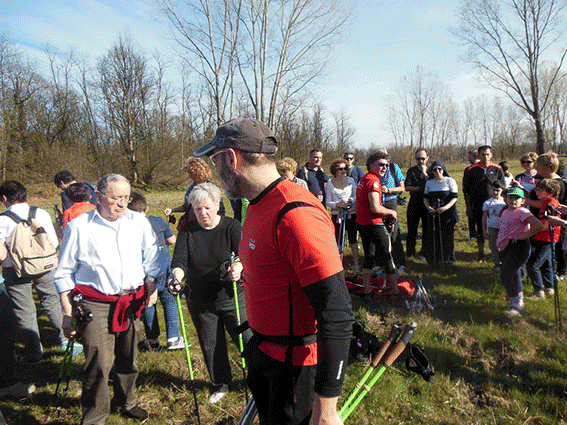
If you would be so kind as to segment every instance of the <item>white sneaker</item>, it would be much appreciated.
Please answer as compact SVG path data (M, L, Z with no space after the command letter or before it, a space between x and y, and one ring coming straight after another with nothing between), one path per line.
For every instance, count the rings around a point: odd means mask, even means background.
M400 266L398 269L398 274L402 274L406 273L406 266Z
M209 403L214 404L221 400L228 392L228 386L225 384L223 384L209 397Z
M508 309L503 312L506 316L511 317L520 317L522 316L522 312L519 310L515 308L512 308Z
M529 299L534 300L546 299L544 290L535 290L533 296L529 297Z
M545 288L545 294L548 296L554 296L555 292L554 293L554 288Z
M185 348L185 345L183 337L179 337L169 338L167 341L167 349L170 350L180 350ZM189 347L192 345L189 343L187 343L187 346Z

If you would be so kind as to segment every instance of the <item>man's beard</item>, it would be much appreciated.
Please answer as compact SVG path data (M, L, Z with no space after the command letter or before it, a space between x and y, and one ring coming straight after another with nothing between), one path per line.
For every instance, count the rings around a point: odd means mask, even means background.
M226 164L225 163L224 158L220 165L219 176L224 188L225 194L229 199L235 199L244 198L240 186L240 178L234 170Z

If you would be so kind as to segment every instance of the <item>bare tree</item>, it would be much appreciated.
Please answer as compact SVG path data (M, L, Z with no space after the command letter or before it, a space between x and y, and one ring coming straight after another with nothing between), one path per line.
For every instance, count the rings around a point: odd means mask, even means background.
M517 105L526 111L533 120L536 134L536 149L538 153L543 153L545 149L544 123L542 119L542 113L548 105L552 88L560 76L559 72L567 52L565 47L560 46L560 38L567 28L564 12L566 5L565 0L464 0L460 12L460 27L454 32L468 48L468 57L479 69L489 85L502 91ZM559 63L555 73L544 88L541 81L540 66L547 56L559 57Z
M438 119L437 115L441 110L441 103L449 100L450 96L436 74L430 72L426 73L418 66L415 71L406 75L402 78L399 86L390 102L389 109L388 128L394 137L397 145L402 146L409 146L408 159L411 162L414 149L432 147L435 139L436 123Z
M322 72L328 60L330 49L345 34L339 30L344 28L351 15L350 0L168 0L156 0L162 11L173 26L175 38L189 67L206 82L214 102L218 124L234 111L234 100L243 90L255 116L273 127L277 127L278 115L296 99L301 98L306 89Z
M344 35L341 31L348 24L351 14L351 5L349 1L341 0L292 0L282 1L260 0L243 0L239 15L243 34L239 37L238 62L239 72L256 113L256 117L264 121L270 126L274 125L281 105L302 92L311 83L320 76L328 61L330 49Z
M101 91L105 101L104 117L108 125L127 158L130 164L131 177L134 183L138 183L138 151L146 143L150 141L147 134L147 123L149 102L152 94L153 79L148 69L146 59L136 51L130 40L120 37L118 43L100 61L98 65Z
M156 0L162 12L173 27L174 38L180 48L180 55L184 60L187 66L199 76L206 84L215 106L216 122L220 125L230 113L231 99L234 87L234 78L235 54L238 32L240 1L236 0Z
M351 150L351 139L355 132L353 128L349 124L349 120L344 110L339 111L341 112L334 114L335 126L336 150L337 155L341 156L347 151Z

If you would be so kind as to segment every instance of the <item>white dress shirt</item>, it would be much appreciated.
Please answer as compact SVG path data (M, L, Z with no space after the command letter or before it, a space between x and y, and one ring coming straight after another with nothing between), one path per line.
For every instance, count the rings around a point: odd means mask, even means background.
M59 255L59 263L54 280L59 293L72 289L77 285L87 285L106 295L115 295L121 292L136 289L141 286L146 275L155 276L159 273L158 250L157 240L149 222L144 215L129 210L119 219L115 221L105 220L96 209L73 219L65 228Z
M40 224L42 225L49 236L55 248L58 246L58 239L55 230L53 226L51 217L47 211L37 208L35 217ZM11 217L0 215L0 242L9 246L12 240L12 236L17 224ZM15 204L6 209L14 213L23 219L27 219L28 217L30 207L29 204L24 202ZM2 267L13 267L9 254L2 263Z

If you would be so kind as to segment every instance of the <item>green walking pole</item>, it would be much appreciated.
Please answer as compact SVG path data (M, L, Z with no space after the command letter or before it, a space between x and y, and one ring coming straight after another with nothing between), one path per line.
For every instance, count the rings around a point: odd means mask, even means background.
M191 384L196 410L197 417L199 425L201 424L200 417L199 409L194 382L194 377L193 370L190 357L189 348L184 319L182 308L181 299L179 293L181 290L181 285L179 281L174 277L168 284L170 292L174 294L176 298L180 321L180 324L185 344L185 352L190 376Z
M70 381L71 368L72 364L74 341L74 337L67 342L67 346L62 360L55 392L54 396L56 400L59 396L59 391L60 385L64 376L66 380L66 387L62 394L67 395ZM77 319L73 318L73 328L76 328L76 320Z
M237 285L236 281L232 281L235 306L237 322L237 326L241 325L240 311L239 309L238 292ZM245 394L246 400L248 403L248 393L246 381L246 365L244 357L241 357L241 361L243 377L245 386ZM239 342L239 348L241 354L244 350L243 337L241 332L238 336ZM230 257L230 263L231 265L236 262L237 258L234 252L231 252Z
M56 400L59 394L59 390L61 382L64 376L66 379L66 387L63 394L67 395L68 393L73 357L75 340L78 336L76 335L68 340L66 349L64 353L54 396ZM81 293L73 295L72 304L72 315L73 317L72 326L75 331L78 324L85 325L91 322L93 317L92 312L87 307L83 305L83 297Z
M239 307L238 294L237 285L236 281L232 281L234 298L236 314L237 322L237 326L241 326L241 320ZM244 349L242 333L239 333L239 347L241 354ZM231 265L236 262L237 258L234 252L231 252L230 257L230 261ZM241 361L243 369L246 367L245 360L242 356Z
M394 344L402 332L403 328L400 324L393 324L388 337L372 360L370 364L365 371L363 375L339 411L339 415L344 414L355 399L366 382L375 370L384 355L393 343Z
M344 413L340 415L343 420L346 420L366 395L388 367L389 367L405 349L407 344L415 332L417 326L415 322L412 322L404 327L404 330L402 335L392 349L386 354L384 359L376 372L369 381L368 385L364 385L362 390L354 402L353 401Z

